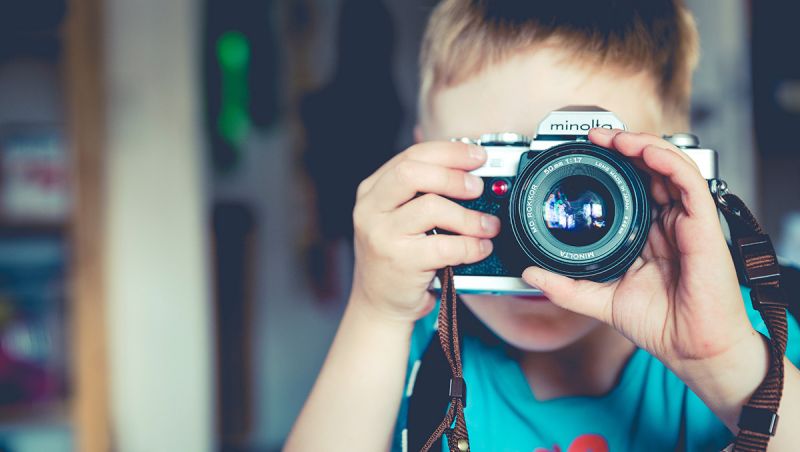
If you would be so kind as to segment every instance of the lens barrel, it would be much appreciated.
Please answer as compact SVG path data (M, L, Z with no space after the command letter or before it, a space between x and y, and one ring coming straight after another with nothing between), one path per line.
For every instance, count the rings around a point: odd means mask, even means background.
M540 152L530 151L522 158L516 180L509 198L509 223L518 245L534 265L574 278L606 281L618 278L628 269L639 255L646 241L650 225L650 206L642 175L629 161L616 152L587 142L567 142Z

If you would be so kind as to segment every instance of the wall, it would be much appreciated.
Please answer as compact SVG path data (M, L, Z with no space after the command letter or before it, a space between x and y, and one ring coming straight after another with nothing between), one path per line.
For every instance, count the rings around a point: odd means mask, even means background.
M205 151L200 135L199 46L199 2L191 0L107 0L106 5L106 72L108 76L108 137L105 198L107 248L108 302L107 327L109 342L111 412L115 449L124 452L211 451L214 446L211 324L206 242L207 220L204 171Z

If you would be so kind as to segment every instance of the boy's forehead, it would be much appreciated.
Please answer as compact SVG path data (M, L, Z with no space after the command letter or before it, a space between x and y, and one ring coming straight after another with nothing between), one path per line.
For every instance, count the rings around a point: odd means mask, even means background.
M459 84L432 92L432 98L428 99L429 111L421 125L425 140L434 140L465 136L474 137L484 133L508 131L534 135L539 121L551 111L569 105L596 105L612 111L625 122L629 130L664 134L661 103L654 78L647 73L607 65L600 67L576 60L569 60L556 49L544 48L524 52L499 63Z

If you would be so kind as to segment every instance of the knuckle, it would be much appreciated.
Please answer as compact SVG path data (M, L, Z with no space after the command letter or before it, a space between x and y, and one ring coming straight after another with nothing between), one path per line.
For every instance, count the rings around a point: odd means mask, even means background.
M656 142L656 145L662 148L670 150L676 153L682 158L687 159L685 160L690 160L689 156L680 148L667 140L659 137Z
M423 195L419 197L417 201L419 204L420 214L426 217L430 217L437 212L439 207L438 196L434 194L429 193Z
M465 238L463 241L463 245L464 249L463 254L462 261L472 261L477 259L480 255L478 240L473 238Z
M401 160L395 167L395 173L397 178L401 183L406 184L410 186L414 186L417 179L417 170L416 166L411 161L407 160Z
M368 187L370 183L369 181L371 180L371 176L363 180L358 184L356 192L356 197L357 199L363 197L366 193L368 191Z
M443 142L443 148L449 151L448 157L454 161L458 161L468 159L470 154L469 144L459 141L453 141L451 142Z
M441 239L436 241L436 251L439 257L444 261L448 262L452 262L454 255L456 251L456 247L454 247L454 240L448 240L443 237Z
M473 210L467 209L462 207L463 224L467 225L470 231L479 232L482 230L481 219L481 213Z
M622 131L613 136L612 140L612 144L616 147L619 143L627 138L630 133L626 131Z
M471 255L472 248L471 243L474 240L464 237L459 237L461 238L457 241L458 245L455 252L453 256L454 263L462 263L468 260Z
M466 173L462 171L456 170L448 170L445 177L446 185L451 192L458 193L462 193L466 191Z
M470 147L471 145L465 142L461 141L451 141L446 143L453 152L454 156L457 158L468 158L470 154Z
M440 141L430 141L416 144L408 148L406 152L410 159L428 160L432 154L437 154L437 160L454 161L465 158L469 155L469 148L467 144L462 142Z
M424 152L427 147L427 143L416 143L408 148L403 152L403 156L410 159L417 157Z
M366 218L365 207L364 209L363 204L357 202L353 210L352 215L353 225L356 230L361 230L364 225Z
M649 144L644 147L644 150L655 151L657 152L658 151L664 148L655 144Z
M384 248L384 242L382 234L376 229L372 229L367 231L363 234L364 242L368 250L373 254L381 256L387 254Z
M406 260L403 258L406 254L403 246L397 241L390 241L383 238L379 245L375 250L377 256L391 267L396 268L402 267Z
M624 147L628 147L637 143L644 145L648 143L647 138L641 133L629 131L621 131L612 138L612 145L616 148Z

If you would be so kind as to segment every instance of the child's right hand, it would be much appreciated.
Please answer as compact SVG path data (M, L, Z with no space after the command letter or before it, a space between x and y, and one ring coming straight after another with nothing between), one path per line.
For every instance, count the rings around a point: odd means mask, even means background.
M359 185L353 216L355 236L355 267L351 303L358 303L382 319L406 323L413 322L430 312L434 304L434 296L427 290L437 270L446 266L478 262L488 256L492 250L491 238L499 232L500 222L497 217L470 210L446 198L475 199L484 191L482 179L467 172L482 167L486 160L486 152L481 147L457 142L429 142L415 145L394 157ZM459 235L425 235L434 228L440 228Z

